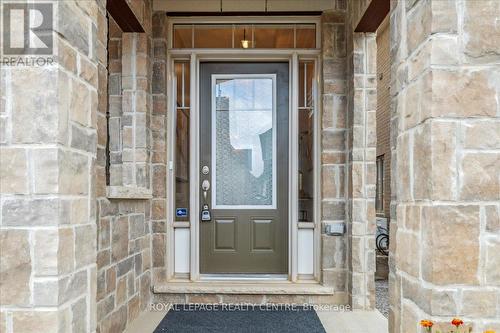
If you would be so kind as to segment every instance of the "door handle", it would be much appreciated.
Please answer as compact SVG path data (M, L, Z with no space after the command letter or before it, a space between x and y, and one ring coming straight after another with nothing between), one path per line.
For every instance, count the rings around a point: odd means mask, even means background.
M210 188L210 182L206 179L204 180L203 181L201 186L203 191L203 195L206 202L207 197L207 193Z

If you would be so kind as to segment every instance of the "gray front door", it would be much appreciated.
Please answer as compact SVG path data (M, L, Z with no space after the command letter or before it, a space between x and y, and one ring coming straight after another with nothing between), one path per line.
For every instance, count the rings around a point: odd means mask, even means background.
M211 214L211 221L203 221L200 215L200 270L202 274L238 273L267 274L286 274L288 270L288 148L289 74L288 63L212 63L201 63L200 73L200 210L207 204ZM204 191L202 187L203 182L210 187Z

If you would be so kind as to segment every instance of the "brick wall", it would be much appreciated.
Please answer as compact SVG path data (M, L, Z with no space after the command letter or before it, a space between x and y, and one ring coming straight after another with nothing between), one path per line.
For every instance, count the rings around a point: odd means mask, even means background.
M387 17L377 31L377 35L376 39L377 45L377 111L376 119L377 143L377 157L383 155L384 165L383 188L383 216L389 218L390 216L391 187L391 161L390 138L390 84L391 78L390 70L391 66L390 57L390 39L389 18Z

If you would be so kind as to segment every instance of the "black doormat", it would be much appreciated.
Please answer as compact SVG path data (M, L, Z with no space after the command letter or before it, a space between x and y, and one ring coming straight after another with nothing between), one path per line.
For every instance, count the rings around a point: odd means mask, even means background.
M220 333L231 332L231 333L238 332L291 332L326 333L316 313L312 308L294 307L293 308L284 306L279 307L275 307L271 305L224 305L207 305L212 307L201 308L198 304L196 309L193 304L179 305L172 305L172 307L153 333L170 332L216 332Z

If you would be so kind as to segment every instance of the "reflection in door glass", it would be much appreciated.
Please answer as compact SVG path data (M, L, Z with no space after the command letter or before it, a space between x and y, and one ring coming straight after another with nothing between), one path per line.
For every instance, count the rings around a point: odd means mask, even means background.
M213 145L215 153L212 163L215 163L215 206L274 206L275 162L275 125L273 105L274 93L273 78L259 78L217 79L215 89L215 116L213 120Z

